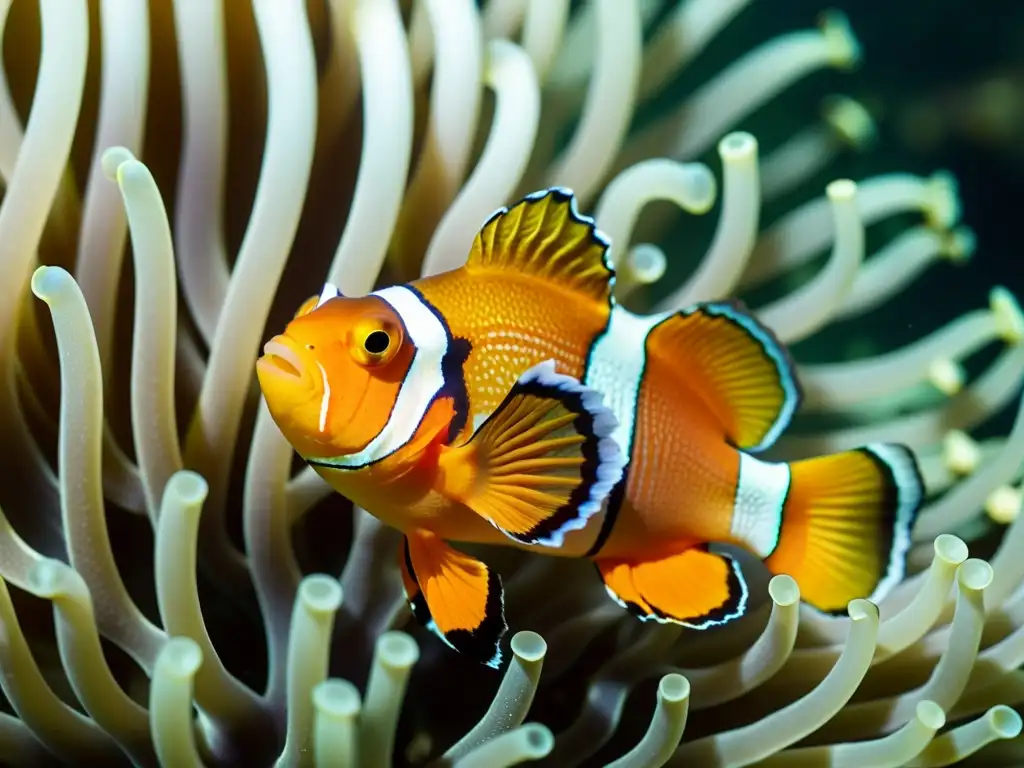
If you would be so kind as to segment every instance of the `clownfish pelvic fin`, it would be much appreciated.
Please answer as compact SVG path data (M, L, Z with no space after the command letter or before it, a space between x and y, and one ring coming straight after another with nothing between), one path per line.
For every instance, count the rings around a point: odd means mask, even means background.
M490 667L498 668L502 658L500 642L508 627L504 615L504 597L500 576L481 561L452 547L429 531L418 529L406 535L399 553L400 571L408 603L416 619L442 639L450 647Z

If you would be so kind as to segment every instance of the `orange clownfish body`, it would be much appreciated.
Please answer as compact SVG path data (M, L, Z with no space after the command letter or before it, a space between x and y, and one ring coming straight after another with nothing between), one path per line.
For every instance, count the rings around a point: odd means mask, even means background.
M772 334L736 303L709 303L662 315L638 316L615 303L607 239L577 210L569 191L553 188L493 214L477 236L465 267L359 298L344 298L331 286L304 306L283 334L268 342L256 368L270 412L295 449L339 492L406 535L400 559L407 594L417 616L455 648L496 667L505 626L500 578L482 562L450 546L451 541L510 545L550 554L593 559L610 594L639 617L704 629L738 618L746 611L749 587L737 560L709 548L710 542L740 545L796 580L806 601L824 611L839 611L853 598L879 599L902 579L912 524L924 493L915 460L907 448L886 444L788 464L756 459L785 430L800 402L792 363Z

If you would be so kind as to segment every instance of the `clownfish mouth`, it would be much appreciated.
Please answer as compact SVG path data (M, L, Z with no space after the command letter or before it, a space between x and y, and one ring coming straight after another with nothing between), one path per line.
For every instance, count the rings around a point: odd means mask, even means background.
M265 343L263 350L264 354L259 362L266 366L272 366L275 371L301 379L305 367L298 353L287 344L282 342L280 337L276 337Z

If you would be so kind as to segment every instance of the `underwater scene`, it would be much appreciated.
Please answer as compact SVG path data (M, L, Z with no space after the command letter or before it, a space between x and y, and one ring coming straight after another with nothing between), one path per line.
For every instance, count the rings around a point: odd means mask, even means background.
M1007 0L573 0L0 0L0 765L252 768L796 766L1024 766L1024 275L1018 226L1024 191L1024 7Z

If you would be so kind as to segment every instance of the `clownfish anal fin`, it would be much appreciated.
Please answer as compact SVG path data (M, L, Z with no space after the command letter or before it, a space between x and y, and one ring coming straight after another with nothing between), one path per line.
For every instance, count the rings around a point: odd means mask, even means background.
M804 600L822 612L843 613L852 599L865 598L878 603L906 576L906 558L911 545L911 534L925 491L914 455L905 446L877 443L856 450L790 463L791 483L782 509L778 541L764 563L772 573L789 575L796 580Z
M427 531L416 530L405 537L399 556L400 571L407 598L415 618L445 641L450 647L488 666L498 668L502 658L500 642L507 629L504 614L503 592L500 577L484 563L451 547L437 536Z
M592 218L579 214L572 191L562 188L552 188L526 196L510 208L497 210L488 220L475 238L465 266L470 271L507 270L542 278L605 302L609 300L612 290L614 272L608 260L609 241L597 228Z
M677 365L684 381L705 402L721 423L727 439L738 448L754 452L769 448L790 423L800 403L801 393L792 361L782 344L736 301L693 305L666 319L653 330L648 340L649 349L671 365Z
M612 436L618 422L597 391L584 386L576 379L556 372L554 361L543 362L526 371L495 410L466 443L443 452L440 461L443 493L474 510L509 537L522 543L561 547L566 533L584 528L588 520L602 509L603 502L621 477L627 459Z
M597 566L609 594L629 611L645 621L652 620L662 623L674 623L693 629L703 630L727 623L743 616L746 611L749 593L747 583L738 561L726 554L711 552L702 543L663 558L640 561L597 559Z

